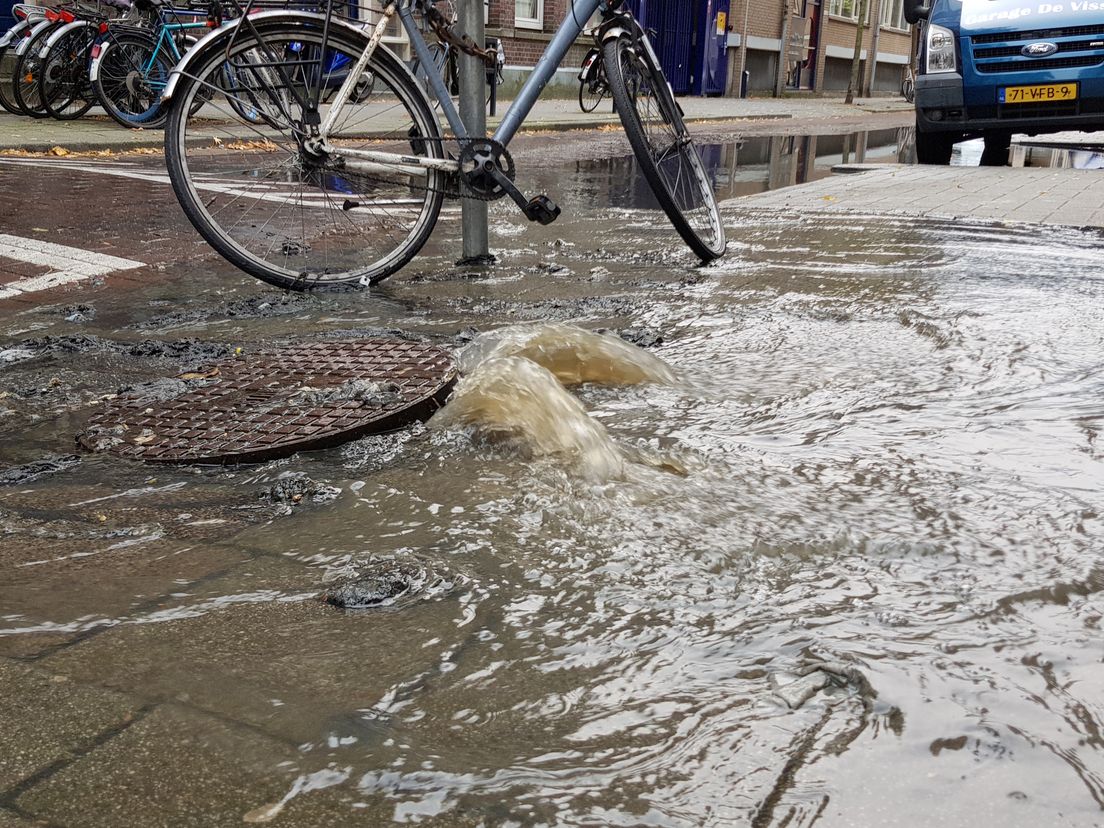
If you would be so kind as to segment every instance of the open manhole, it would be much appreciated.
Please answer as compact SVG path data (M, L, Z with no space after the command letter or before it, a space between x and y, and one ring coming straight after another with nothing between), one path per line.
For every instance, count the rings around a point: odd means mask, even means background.
M309 343L213 364L158 384L154 390L140 387L119 396L91 418L88 429L77 438L83 448L151 462L218 464L267 461L300 451L330 447L368 434L392 430L432 415L444 402L457 376L450 353L424 343L381 339L364 340Z

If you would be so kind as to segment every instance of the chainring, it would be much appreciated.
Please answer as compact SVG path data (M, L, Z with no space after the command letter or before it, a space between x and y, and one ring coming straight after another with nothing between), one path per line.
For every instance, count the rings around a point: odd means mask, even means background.
M477 198L489 200L496 200L506 195L506 191L502 186L488 171L489 165L493 165L511 181L515 181L516 169L514 161L507 148L495 139L471 139L462 147L459 160L460 174L464 189Z

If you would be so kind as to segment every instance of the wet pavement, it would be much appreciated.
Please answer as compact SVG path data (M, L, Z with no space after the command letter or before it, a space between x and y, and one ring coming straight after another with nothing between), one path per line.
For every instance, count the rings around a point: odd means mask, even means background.
M1101 824L1104 804L1100 641L1104 496L1104 324L1097 230L776 207L740 196L807 179L816 187L875 176L822 177L857 149L838 139L718 142L707 150L724 197L730 255L702 269L649 205L616 136L597 133L554 158L536 137L519 148L520 178L558 198L566 210L555 226L531 227L503 203L492 205L495 269L457 269L458 215L448 211L422 257L372 293L280 294L233 271L191 234L152 157L0 163L3 233L142 263L0 302L0 719L0 825L434 825L664 825ZM264 465L228 468L154 467L76 451L74 440L99 403L140 383L296 342L383 335L465 350L455 406L427 424ZM864 163L896 156L897 135L866 143ZM36 276L7 257L4 282Z

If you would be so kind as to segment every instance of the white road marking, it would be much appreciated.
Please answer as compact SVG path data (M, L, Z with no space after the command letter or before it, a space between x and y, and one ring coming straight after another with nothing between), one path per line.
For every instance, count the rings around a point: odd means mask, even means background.
M124 270L142 267L145 263L33 239L26 239L12 235L0 234L0 257L50 268L49 273L25 278L0 286L0 300L7 299Z
M292 201L308 208L341 211L344 195L332 189L324 193L314 190L297 191L278 180L269 181L251 178L236 180L207 174L195 176L196 189L203 192L213 192L230 196L250 198L258 201L284 203ZM102 174L166 185L171 183L167 174L148 170L133 169L131 165L120 163L90 164L68 160L63 166L76 171ZM360 205L355 209L358 216L375 215L386 217L396 211L420 213L422 202L416 199L369 199L364 195L353 195ZM4 158L0 163L18 166L39 166L57 169L59 165L53 160L45 162L34 159ZM441 211L447 214L461 212L460 204L449 203Z

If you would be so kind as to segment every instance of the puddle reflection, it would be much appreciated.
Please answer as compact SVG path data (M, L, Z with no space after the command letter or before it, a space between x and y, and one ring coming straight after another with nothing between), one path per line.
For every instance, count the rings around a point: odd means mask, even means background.
M842 163L886 163L907 162L912 149L911 128L833 135L775 136L751 137L725 143L699 144L699 149L719 199L750 195L816 180L831 175L832 167ZM575 165L580 187L578 195L615 208L660 209L648 183L641 173L633 156L616 158L580 161Z

